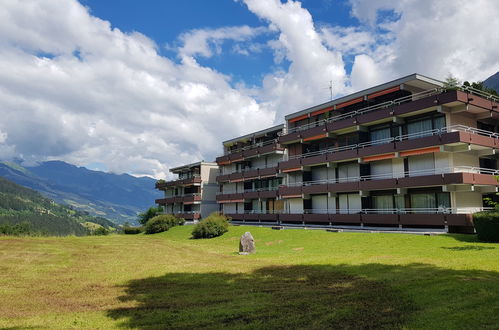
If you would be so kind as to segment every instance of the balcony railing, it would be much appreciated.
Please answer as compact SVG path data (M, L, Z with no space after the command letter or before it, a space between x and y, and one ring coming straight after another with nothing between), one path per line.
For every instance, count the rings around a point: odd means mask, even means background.
M274 140L263 141L265 142L259 142L249 145L240 148L229 150L225 150L227 151L223 154L226 155L239 152L241 152L246 150L250 150L252 149L261 147L272 144L277 143L277 139L272 139Z
M436 88L427 90L409 95L389 101L367 107L321 120L311 123L291 128L287 128L285 127L280 135L284 135L305 130L316 127L325 125L325 124L360 115L373 111L390 107L417 100L431 96L441 94L447 91L445 88ZM455 89L498 102L499 102L499 97L493 95L473 88L472 87L462 86Z
M273 191L278 190L279 187L264 187L266 188L248 189L243 190L245 191L240 191L222 192L217 192L216 195L233 194L238 194L250 192L256 192L269 191Z
M186 194L182 194L167 196L163 198L167 198L184 197L197 196L201 196L201 193L188 193Z
M437 207L435 208L383 208L345 209L304 209L302 214L467 214L494 209L490 207L467 207L463 208L441 207ZM292 212L286 211L285 213L294 213Z
M230 171L228 168L224 167L222 167L221 175L224 175L238 173L242 173L246 172L260 169L273 168L278 166L278 163L273 163L275 164L268 164L264 166L254 167L248 167L240 169L234 171Z
M492 210L494 208L488 207L466 207L462 208L442 207L435 208L389 208L385 209L381 208L377 209L370 208L358 209L305 209L302 211L280 210L249 210L234 212L226 212L232 214L341 214L415 214L471 214L476 212Z
M294 187L315 185L340 183L349 182L354 182L375 180L421 176L426 175L433 175L455 173L469 173L480 174L499 175L499 170L468 166L458 166L454 167L450 167L429 169L420 170L404 171L390 173L373 175L361 176L346 177L311 181L307 181L284 184L281 186Z
M350 150L366 148L371 146L385 144L393 142L397 142L430 136L439 135L452 132L464 132L494 138L499 138L499 133L497 133L480 129L461 125L451 125L453 126L443 127L442 128L413 133L387 138L343 146L337 147L333 147L326 149L296 155L288 156L286 160L288 160L304 158Z

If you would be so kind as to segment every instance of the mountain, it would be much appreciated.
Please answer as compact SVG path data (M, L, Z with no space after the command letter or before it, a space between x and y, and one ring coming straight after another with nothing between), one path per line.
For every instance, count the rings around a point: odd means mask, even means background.
M120 175L90 170L82 167L78 167L61 161L48 161L35 166L24 167L17 163L5 162L0 163L0 175L20 185L31 188L41 193L45 196L61 204L68 204L78 210L85 211L93 215L105 217L119 223L129 222L134 223L138 212L142 212L150 206L154 204L154 200L161 197L161 193L154 189L156 179L145 177L138 178L127 174Z
M0 234L36 234L61 235L75 235L79 236L88 234L87 228L96 228L103 227L107 229L112 228L117 228L117 226L105 218L90 216L84 212L77 211L66 206L60 205L31 189L16 184L4 178L0 178Z
M499 72L496 73L488 78L483 82L484 86L488 88L493 89L499 94Z

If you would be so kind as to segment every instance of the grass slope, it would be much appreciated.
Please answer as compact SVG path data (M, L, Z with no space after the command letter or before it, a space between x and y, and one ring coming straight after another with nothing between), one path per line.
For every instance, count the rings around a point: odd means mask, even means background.
M81 223L92 222L102 226L116 228L117 225L102 217L94 217L58 204L35 191L25 187L16 184L0 177L0 226L5 225L11 226L25 222L30 223L30 228L33 233L43 233L53 235L84 235L88 232Z
M13 328L200 328L357 328L495 328L499 323L499 244L474 243L473 237L464 235L424 236L397 234L333 233L316 230L292 230L274 231L268 228L232 227L223 237L207 240L189 240L192 227L182 226L157 235L114 235L102 237L26 238L0 238L0 327ZM256 239L257 255L238 256L238 238L248 229Z

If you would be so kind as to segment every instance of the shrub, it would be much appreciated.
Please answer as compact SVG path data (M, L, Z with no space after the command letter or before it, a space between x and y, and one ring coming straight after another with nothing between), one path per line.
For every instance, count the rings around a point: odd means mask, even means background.
M499 212L478 212L473 215L473 220L478 239L481 241L492 242L499 242Z
M151 219L156 216L161 214L162 211L163 213L163 208L160 206L157 207L153 206L144 212L139 214L138 217L138 221L139 223L144 225L145 224Z
M138 234L142 232L143 230L143 228L142 227L124 226L123 230L124 234Z
M192 232L192 237L196 239L203 238L211 238L219 236L223 234L228 231L229 223L227 217L216 213L214 213L209 216L201 221L197 224Z
M98 228L93 231L93 235L99 235L97 236L105 235L109 235L110 231L105 228L101 226L101 227Z
M181 218L178 218L170 214L165 214L161 215L158 215L152 218L146 223L145 228L145 234L151 234L163 232L169 230L171 227L184 224L185 220Z

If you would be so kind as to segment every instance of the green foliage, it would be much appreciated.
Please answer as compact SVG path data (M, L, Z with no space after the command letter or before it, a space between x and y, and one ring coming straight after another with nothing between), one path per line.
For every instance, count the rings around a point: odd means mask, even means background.
M151 234L163 232L168 230L172 227L179 225L183 225L185 222L185 220L181 218L178 218L170 214L161 214L163 215L158 215L149 220L145 225L145 234Z
M160 214L163 210L161 206L155 207L154 205L144 212L139 214L138 217L138 221L139 223L144 225L145 224L151 219L156 216Z
M0 235L21 236L39 236L43 234L42 232L37 231L33 230L33 229L30 223L26 221L14 224L0 224Z
M91 233L94 235L101 236L105 235L109 235L110 233L111 232L107 229L101 226L102 227L99 227Z
M123 229L124 234L130 234L134 235L135 234L139 234L143 231L143 227L128 226L124 226Z
M36 192L32 190L18 185L5 179L0 177L0 224L7 228L26 222L30 224L30 235L34 234L55 235L59 236L68 235L74 235L81 236L87 234L87 228L82 224L90 222L103 226L107 230L113 228L117 228L115 224L104 218L100 217L94 217L85 212L77 211L68 206L60 205Z
M482 81L475 82L471 82L465 81L462 86L471 87L475 89L480 90L493 95L499 96L496 90L488 88L484 86Z
M479 212L474 214L473 217L474 226L477 233L477 236L480 241L491 242L499 242L499 212L495 211L496 212Z
M450 90L454 90L458 88L461 84L461 82L455 77L451 75L449 75L444 82L444 88Z
M192 237L196 239L205 238L211 238L223 235L228 229L229 225L228 218L223 215L216 213L212 213L212 214L198 223L195 227L192 232Z

